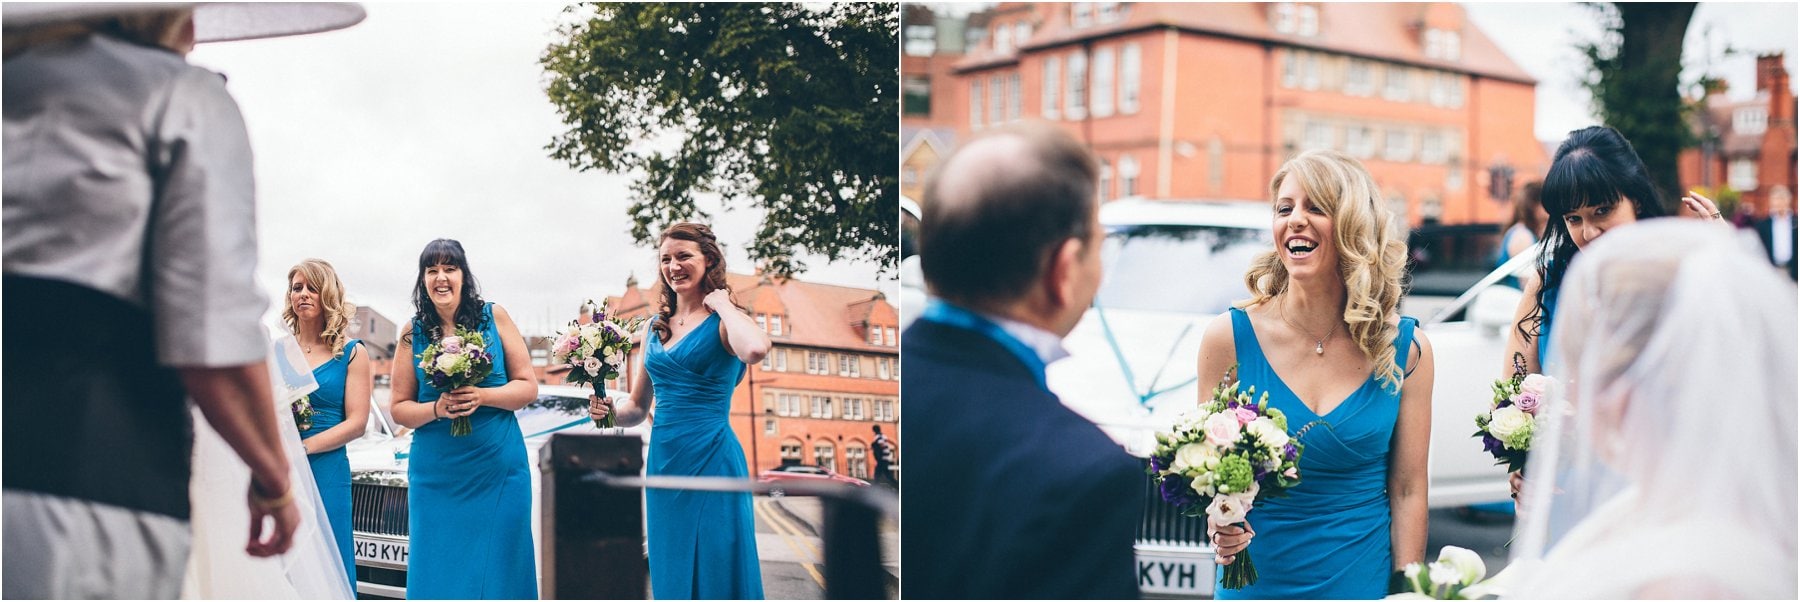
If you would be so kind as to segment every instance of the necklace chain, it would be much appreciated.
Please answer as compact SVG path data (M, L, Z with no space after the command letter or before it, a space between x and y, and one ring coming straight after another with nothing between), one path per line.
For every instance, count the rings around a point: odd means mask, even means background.
M1315 338L1315 355L1323 355L1324 351L1324 343L1334 336L1337 327L1338 321L1333 322L1324 337L1314 337L1308 331L1296 324L1287 317L1285 310L1286 304L1285 300L1280 307L1279 312L1282 320L1290 326L1309 338Z

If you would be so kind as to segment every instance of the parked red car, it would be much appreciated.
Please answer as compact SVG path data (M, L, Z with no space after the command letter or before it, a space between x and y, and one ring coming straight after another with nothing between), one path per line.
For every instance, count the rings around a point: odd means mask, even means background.
M795 464L782 466L761 472L757 481L765 483L802 482L833 482L846 484L858 487L866 487L871 484L864 480L845 476L817 466ZM771 496L779 497L786 494L785 490L777 488L770 492Z

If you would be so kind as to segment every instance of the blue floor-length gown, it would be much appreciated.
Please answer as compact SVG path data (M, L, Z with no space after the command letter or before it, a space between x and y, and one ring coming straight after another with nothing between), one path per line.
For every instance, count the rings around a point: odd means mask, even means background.
M514 412L483 405L471 415L472 433L458 438L451 435L451 419L435 420L418 428L413 437L409 468L409 549L407 599L536 599L538 591L530 520L531 496L526 447ZM481 332L494 363L492 372L477 387L496 387L506 384L505 356L489 303L483 308ZM442 395L415 366L421 403L433 403ZM412 336L414 358L432 343L415 320Z
M346 446L308 456L309 465L317 486L330 523L330 529L344 563L351 590L355 591L356 576L353 551L351 478ZM343 422L346 413L345 404L347 370L361 340L352 339L344 345L342 354L312 369L318 388L310 395L314 413L311 428L301 433L302 439L310 438Z
M1287 414L1290 436L1311 425L1299 441L1305 445L1299 464L1301 483L1289 491L1290 497L1259 501L1246 518L1256 534L1248 548L1260 576L1257 583L1238 591L1216 587L1216 599L1383 599L1392 570L1391 515L1387 490L1388 456L1400 405L1400 393L1374 376L1323 417L1318 416L1293 393L1268 363L1245 311L1230 309L1240 382L1269 394L1269 404ZM1416 320L1402 317L1395 343L1398 365L1405 371Z
M745 364L726 350L720 339L719 315L713 314L686 335L666 346L659 336L648 336L644 364L653 385L656 401L647 468L649 475L696 476L748 478L748 470L743 450L727 422L733 391L745 372ZM646 489L649 566L654 599L762 599L763 595L750 494Z

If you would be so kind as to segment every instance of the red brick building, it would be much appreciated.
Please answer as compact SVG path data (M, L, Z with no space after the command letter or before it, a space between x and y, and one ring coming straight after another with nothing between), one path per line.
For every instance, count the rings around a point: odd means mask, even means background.
M822 466L849 476L872 480L875 463L872 427L877 426L899 448L898 409L899 358L897 312L879 291L790 280L780 281L764 275L728 274L734 302L745 308L771 336L773 350L759 365L752 365L733 395L730 423L749 458L752 474L790 462ZM653 289L639 289L633 278L622 295L604 300L612 314L627 318L648 316L653 309Z
M1757 56L1756 96L1748 101L1733 102L1726 99L1723 88L1716 89L1702 101L1693 123L1700 141L1699 147L1683 150L1679 160L1681 182L1684 187L1728 187L1738 192L1744 208L1757 217L1768 214L1770 197L1785 195L1791 203L1796 186L1796 99L1783 63L1784 53Z
M1266 185L1284 158L1314 148L1335 148L1358 158L1369 168L1388 199L1411 225L1497 223L1508 213L1507 200L1517 185L1548 168L1548 160L1534 134L1535 81L1468 20L1462 7L1448 3L1027 3L1007 2L966 19L962 52L949 69L903 51L903 81L929 80L930 115L903 115L903 128L954 131L951 140L999 124L1032 117L1060 124L1091 147L1102 161L1101 197L1266 199ZM924 38L928 21L911 10L903 16L904 41ZM912 154L929 145L903 143L903 166L924 163Z

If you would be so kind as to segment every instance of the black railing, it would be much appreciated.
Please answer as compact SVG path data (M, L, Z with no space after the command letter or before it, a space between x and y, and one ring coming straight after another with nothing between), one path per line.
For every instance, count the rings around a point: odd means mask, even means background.
M1175 507L1163 501L1154 476L1148 473L1148 464L1146 460L1145 486L1147 491L1142 521L1139 526L1137 537L1139 543L1157 545L1207 545L1205 519L1183 516Z
M554 434L540 453L540 468L543 472L543 594L546 599L647 599L648 569L644 555L642 490L648 488L765 494L778 487L737 478L640 476L643 466L642 441L638 436L581 432ZM882 566L879 520L898 515L898 498L889 489L851 487L837 483L784 483L779 486L788 495L814 495L824 503L824 582L827 599L887 599L888 576ZM607 579L594 579L593 566L609 566ZM594 508L607 508L607 512L596 514Z
M357 532L404 537L408 535L409 515L407 497L407 487L364 483L352 483L352 514L353 530Z

